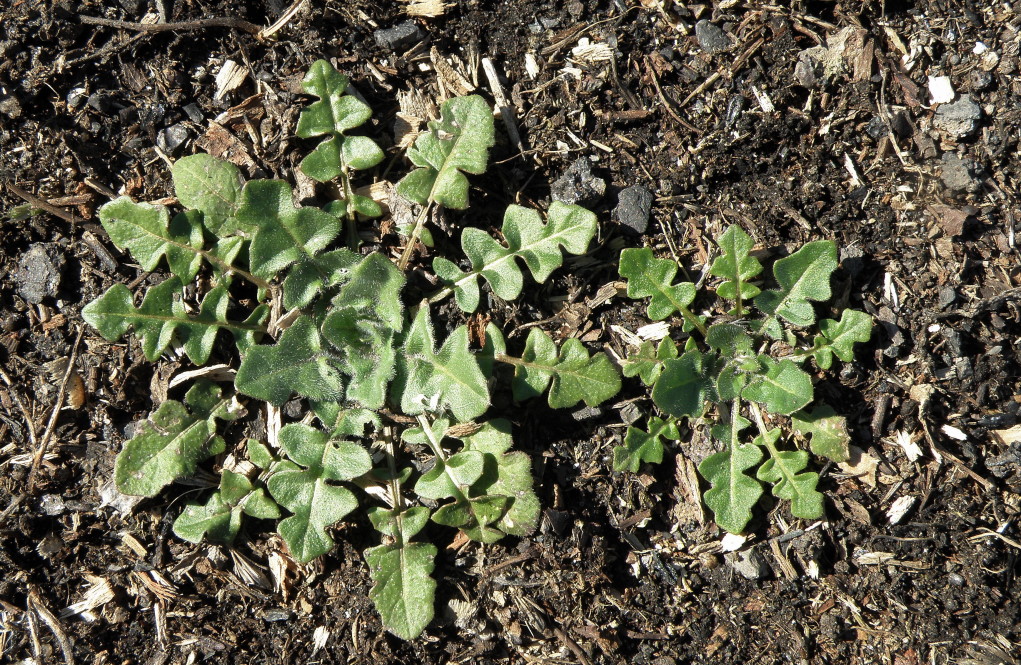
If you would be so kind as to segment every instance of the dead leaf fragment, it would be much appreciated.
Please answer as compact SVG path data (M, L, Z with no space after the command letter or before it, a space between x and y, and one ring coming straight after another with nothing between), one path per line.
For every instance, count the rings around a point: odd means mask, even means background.
M952 237L958 236L963 232L964 226L969 216L966 212L943 204L934 204L927 207L927 210L939 224L947 236Z
M850 457L847 462L838 463L838 467L849 476L861 479L864 482L872 487L876 487L876 477L879 460L875 457L859 448L852 445L849 450Z

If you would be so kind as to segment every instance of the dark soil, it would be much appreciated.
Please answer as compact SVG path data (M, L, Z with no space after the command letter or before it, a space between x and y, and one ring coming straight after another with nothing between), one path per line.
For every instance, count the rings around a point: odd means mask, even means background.
M1019 262L1015 241L1021 101L1018 3L963 0L673 3L668 0L453 1L440 18L412 19L420 31L382 32L408 19L400 2L311 2L269 43L232 27L149 33L83 24L82 15L137 21L165 10L167 22L234 16L267 26L283 12L282 2L12 0L0 13L0 357L6 380L0 388L0 656L3 662L152 663L689 663L1015 663L1021 638L1018 516L1021 488ZM337 527L338 548L312 567L290 569L283 589L267 583L282 549L269 523L252 525L235 551L184 544L168 528L193 489L177 485L127 512L105 502L114 457L132 427L166 397L169 377L190 367L183 361L146 362L136 341L108 344L80 320L80 308L118 281L139 289L156 282L110 243L94 212L116 192L151 201L172 196L168 160L202 150L233 159L249 177L295 178L296 165L314 144L293 137L303 72L323 56L348 75L375 111L371 135L392 147L399 93L441 94L429 51L458 60L480 94L494 98L478 59L493 58L525 146L517 152L499 124L491 171L473 180L473 209L448 221L497 229L505 204L548 202L553 184L580 158L605 185L568 184L601 218L599 248L514 304L491 302L487 312L507 330L537 321L560 337L579 333L590 347L625 352L616 325L632 330L648 322L628 299L592 300L601 286L617 281L615 258L623 246L651 246L697 275L710 256L713 236L730 223L745 227L766 255L778 256L811 239L832 238L842 247L836 303L866 310L879 322L872 341L817 386L817 395L850 419L859 465L825 470L826 520L801 524L784 505L759 513L739 554L720 552L721 533L697 501L692 469L711 449L698 428L660 464L634 474L610 472L610 454L623 435L620 410L628 400L651 407L640 383L627 383L618 403L595 412L559 413L537 404L501 407L514 419L517 445L531 454L545 514L534 536L489 546L455 543L440 532L438 616L419 640L407 644L385 633L367 595L371 581L360 553L376 536L361 522ZM216 99L216 76L228 58L246 74L238 87ZM944 76L962 104L931 104L929 77ZM39 472L29 488L29 470L58 400L62 401ZM394 182L407 168L395 147L374 178ZM89 610L61 612L95 587L111 592ZM67 357L74 355L77 378L60 392ZM915 501L898 522L887 511L905 496ZM644 196L634 185L654 196L648 229L642 229ZM922 456L909 462L898 435L918 444ZM401 243L385 222L376 232L387 247ZM450 308L439 311L454 326L464 317ZM457 240L440 230L438 253ZM608 61L575 49L588 42ZM26 200L45 212L21 216ZM246 424L228 433L243 441Z

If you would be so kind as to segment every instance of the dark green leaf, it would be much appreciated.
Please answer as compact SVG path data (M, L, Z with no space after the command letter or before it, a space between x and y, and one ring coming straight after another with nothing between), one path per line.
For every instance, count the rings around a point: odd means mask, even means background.
M699 472L712 486L704 495L705 504L713 511L715 522L721 527L731 533L741 533L752 517L751 511L763 493L761 484L744 472L756 466L762 459L761 449L755 445L745 444L726 445L724 450L708 457L699 465Z
M650 417L647 426L648 431L644 431L634 427L628 427L623 446L615 447L613 453L613 470L618 471L629 471L637 473L642 462L658 464L662 462L664 452L662 438L678 440L680 436L675 420L665 420L655 417Z
M688 350L680 358L663 361L664 369L653 389L652 398L656 405L667 413L675 417L699 417L705 412L705 401L716 398L714 382L711 371L716 362L716 356L702 353L696 350Z
M838 264L836 246L832 241L824 240L808 243L787 258L776 261L772 270L781 289L761 292L755 299L756 306L765 313L785 319L796 325L807 326L815 322L815 313L811 301L825 302L831 298L830 278Z
M522 357L515 365L515 374L512 386L515 399L521 400L540 395L549 387L549 403L552 408L569 408L583 400L591 407L617 395L621 386L619 374L605 354L599 353L592 357L578 340L573 338L566 340L558 352L555 342L544 332L537 328L531 328Z
M695 285L689 282L677 284L672 283L678 269L677 263L671 260L654 258L650 248L632 249L621 251L619 273L628 280L627 291L629 297L634 298L652 297L648 306L648 316L653 320L662 320L677 312L683 312L694 300L696 293Z
M432 544L410 543L404 542L370 548L364 553L374 585L369 593L387 629L402 639L410 640L418 637L432 619L436 582L430 577L437 551Z
M867 342L871 337L873 322L869 315L855 310L845 309L842 313L840 321L825 319L819 322L820 334L814 339L814 347L812 351L817 363L821 369L830 369L834 355L845 362L850 362L854 357L853 347L856 342Z
M766 372L755 376L743 390L742 396L753 401L763 404L769 412L779 415L788 415L802 408L812 401L814 392L810 376L799 368L792 360L784 359L778 362L768 356L762 355L759 360Z

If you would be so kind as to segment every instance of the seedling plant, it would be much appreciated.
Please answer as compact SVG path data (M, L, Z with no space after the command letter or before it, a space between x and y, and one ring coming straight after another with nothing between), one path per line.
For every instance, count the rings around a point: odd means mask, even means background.
M648 340L623 363L624 376L638 376L651 390L652 401L661 414L649 416L645 429L629 427L622 445L614 448L614 469L637 471L642 463L661 463L665 440L681 440L680 423L710 420L709 434L722 449L699 463L698 470L710 486L703 497L719 526L731 533L743 532L767 485L775 496L790 502L792 515L810 520L823 516L823 496L817 489L819 474L809 469L809 453L795 446L793 432L809 440L808 447L813 454L837 462L848 461L849 449L846 421L827 405L815 405L810 360L822 371L831 369L834 359L853 361L855 343L869 341L873 322L866 313L845 308L838 319L817 320L815 303L829 303L832 297L830 278L838 264L836 244L828 240L810 242L773 264L771 281L759 280L764 267L752 253L753 241L741 228L732 225L717 239L721 254L712 262L708 274L721 280L715 285L715 316L697 314L691 309L700 291L693 282L675 281L679 265L672 259L656 258L650 248L622 250L619 269L631 298L649 298L647 314L655 322L679 315L687 338L680 349L669 335L657 345ZM775 281L775 288L762 288Z
M84 319L113 342L132 329L148 361L181 353L197 366L207 364L227 332L239 359L232 383L197 379L181 401L163 401L118 455L115 466L116 486L125 494L152 498L173 482L194 475L202 462L216 456L221 473L218 488L182 510L172 528L184 540L232 544L242 531L244 517L279 520L276 529L295 561L307 563L333 549L331 527L361 507L382 541L364 552L374 584L370 594L386 628L404 639L416 638L433 617L437 547L426 539L428 523L457 529L472 540L487 543L533 531L539 512L528 455L514 450L511 423L485 416L506 375L515 400L544 396L553 408L599 404L620 389L619 372L603 353L592 355L574 338L561 343L533 327L519 356L510 355L501 330L489 323L483 348L471 351L467 326L458 326L438 344L430 306L450 295L461 309L471 313L480 306L480 278L503 300L520 296L526 271L543 283L563 262L563 253L584 254L597 228L594 214L577 206L553 202L544 221L539 212L512 204L505 210L501 242L478 228L463 228L460 239L466 262L437 257L432 264L440 289L409 305L403 271L432 207L467 208L469 175L485 172L494 135L492 110L477 96L450 99L407 153L416 168L399 182L396 190L422 207L398 266L381 252L359 252L356 223L382 215L379 203L354 191L357 174L378 165L385 154L371 138L353 133L372 116L369 107L347 92L348 79L321 60L304 77L304 90L320 99L301 112L297 135L324 139L300 165L316 181L336 183L343 197L323 207L294 206L291 187L281 180L243 180L236 166L202 153L183 158L172 166L175 191L183 210L172 215L166 206L118 198L101 208L100 219L112 242L151 272L164 261L172 276L147 290L137 308L131 290L118 283L83 309ZM305 416L242 444L224 438L226 424L265 404L278 421L281 406L297 397L309 410ZM196 304L189 295L195 284L204 295Z

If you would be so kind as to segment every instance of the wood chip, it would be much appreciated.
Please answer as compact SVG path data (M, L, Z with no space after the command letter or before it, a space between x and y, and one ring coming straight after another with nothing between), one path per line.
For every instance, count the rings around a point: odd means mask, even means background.
M229 59L225 60L215 78L216 88L214 95L214 100L219 101L226 95L239 87L248 76L248 69Z

